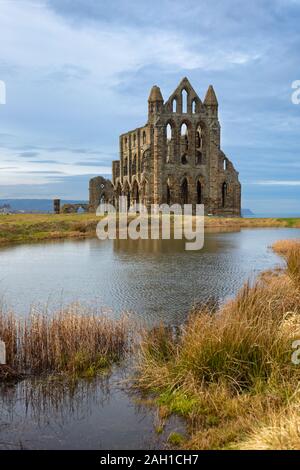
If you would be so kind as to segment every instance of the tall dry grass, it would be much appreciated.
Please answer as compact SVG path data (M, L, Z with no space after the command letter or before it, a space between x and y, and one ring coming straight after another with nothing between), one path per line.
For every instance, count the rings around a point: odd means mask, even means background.
M300 285L300 240L283 240L273 243L273 250L284 257L286 261L287 267L287 271L296 284Z
M129 319L125 316L119 319L113 319L103 315L87 313L80 305L75 304L51 316L40 314L32 314L25 318L18 317L12 312L8 312L1 308L0 313L0 338L6 343L7 365L19 373L36 374L51 372L67 372L82 375L94 375L99 369L109 366L112 362L119 361L129 348Z
M137 365L136 387L155 394L157 402L165 415L174 412L187 417L191 436L185 447L198 449L225 448L235 446L270 416L279 413L289 405L290 401L300 400L299 392L300 366L295 366L291 361L293 339L300 339L300 246L298 242L293 244L285 251L286 267L284 272L270 272L263 275L252 285L246 284L236 297L214 313L208 306L194 310L179 334L162 325L150 332L145 332Z

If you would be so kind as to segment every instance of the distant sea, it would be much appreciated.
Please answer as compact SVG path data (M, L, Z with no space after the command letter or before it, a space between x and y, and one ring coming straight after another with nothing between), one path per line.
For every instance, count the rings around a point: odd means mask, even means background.
M26 213L34 212L41 213L49 213L53 212L53 199L0 199L0 207L4 205L9 205L13 211L23 211ZM89 201L77 200L65 200L61 199L61 205L69 203L86 203Z
M246 215L245 213L244 217L251 218L300 218L300 212L298 213L271 213L267 212L265 213L254 213L250 215Z
M0 207L6 204L8 204L12 210L28 212L32 212L49 213L53 212L53 199L0 199ZM242 211L244 217L249 218L300 218L300 212L296 213L281 213L283 212L273 213L268 212L262 213L254 213L249 209L244 208ZM65 200L61 199L61 205L68 203L86 203L89 201L79 200Z

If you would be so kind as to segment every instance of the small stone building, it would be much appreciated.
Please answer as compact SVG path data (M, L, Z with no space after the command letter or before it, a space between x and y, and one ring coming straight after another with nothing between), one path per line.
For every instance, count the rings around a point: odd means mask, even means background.
M221 149L220 134L220 125L218 117L218 102L213 87L209 86L204 101L200 99L188 80L184 78L165 103L159 87L153 85L148 101L148 119L146 124L123 134L119 137L120 159L112 163L112 176L114 199L116 205L120 195L126 195L129 204L140 201L149 208L152 203L181 203L204 203L205 213L222 216L241 216L241 187L238 177L238 173L231 162ZM107 189L107 182L94 177L90 184L90 204L94 205L99 202L100 195L99 186Z

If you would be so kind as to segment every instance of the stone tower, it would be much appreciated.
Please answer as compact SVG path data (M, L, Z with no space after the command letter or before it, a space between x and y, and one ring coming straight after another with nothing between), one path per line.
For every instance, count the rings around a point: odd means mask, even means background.
M231 162L221 150L220 141L220 125L218 117L218 101L213 88L210 84L203 103L186 77L184 78L165 103L159 87L153 85L148 100L148 120L145 125L121 135L119 139L120 151L120 160L114 161L112 167L114 195L116 204L120 195L126 195L129 204L140 201L148 207L153 203L181 203L204 204L206 214L225 216L241 216L241 186L238 179L238 173Z

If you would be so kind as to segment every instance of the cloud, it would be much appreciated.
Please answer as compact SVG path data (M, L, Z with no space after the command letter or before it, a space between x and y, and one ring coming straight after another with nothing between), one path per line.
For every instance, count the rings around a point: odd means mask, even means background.
M300 180L293 180L295 181L289 180L262 180L260 181L256 181L248 184L259 185L266 186L264 185L271 186L300 186Z
M64 64L56 70L46 73L45 80L52 80L56 82L68 82L76 80L83 80L89 76L90 72L89 70L83 67L76 66L75 64Z
M80 188L70 185L68 190L76 200L76 191L82 191L85 183L85 199L88 193L88 175L92 172L110 175L111 161L118 158L119 148L118 135L144 124L147 118L147 99L150 87L157 82L166 100L182 77L187 75L202 99L209 83L213 83L218 95L222 135L222 147L235 164L244 184L243 197L249 207L255 209L264 199L264 192L273 191L272 196L277 201L287 198L296 200L298 195L291 196L289 191L297 191L297 185L266 183L276 181L297 181L300 113L300 107L291 104L291 82L299 78L300 22L300 6L297 0L255 0L247 3L241 0L216 0L212 2L205 0L153 0L150 6L147 0L37 0L1 1L0 79L7 83L7 105L1 107L0 159L3 163L0 184L20 195L22 186L26 194L45 195L44 184L49 192L54 188L57 195L65 192L63 172L71 180L80 172L82 176ZM14 161L15 169L4 166L6 160Z
M19 171L19 173L30 174L43 174L47 175L60 174L64 174L64 172L58 171L39 170L30 170L28 171Z
M107 161L102 161L93 160L89 161L81 161L75 162L75 165L80 166L91 166L95 167L100 166L105 166L107 163Z
M27 152L22 152L18 154L18 157L25 158L34 158L39 156L40 155L39 152L29 152L25 151Z
M57 160L37 160L39 161L33 160L28 160L28 163L36 163L38 162L40 164L62 164L62 162L60 162Z

